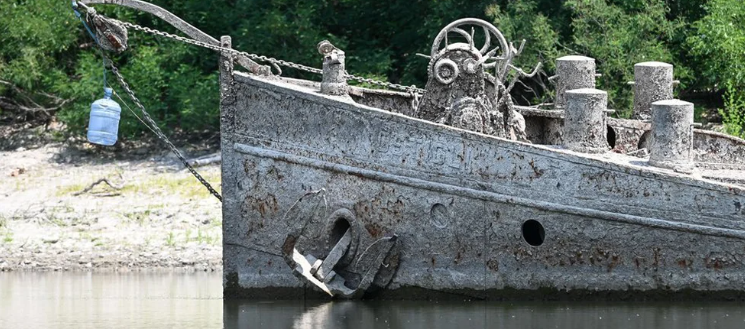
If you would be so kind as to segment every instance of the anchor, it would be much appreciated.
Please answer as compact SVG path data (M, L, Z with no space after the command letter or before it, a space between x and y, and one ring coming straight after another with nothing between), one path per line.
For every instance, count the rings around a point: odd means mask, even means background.
M326 220L327 226L324 232L326 236L325 242L320 244L327 247L333 245L330 250L322 259L313 255L323 254L323 247L319 247L319 241L312 238L306 239L307 248L301 248L300 244L301 236L314 235L307 222L297 231L288 235L283 246L283 255L296 276L312 284L331 296L348 299L361 297L373 285L384 287L389 283L398 265L398 252L394 250L399 239L394 233L376 240L368 245L358 258L356 252L360 238L359 233L359 224L352 212L347 209L341 208L336 211ZM303 249L312 250L303 254Z

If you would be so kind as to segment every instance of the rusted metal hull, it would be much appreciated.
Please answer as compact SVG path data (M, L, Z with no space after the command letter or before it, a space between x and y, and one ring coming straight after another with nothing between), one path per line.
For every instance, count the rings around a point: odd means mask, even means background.
M367 266L375 269L374 282L361 295L368 297L414 298L450 293L481 298L615 295L623 297L687 294L739 297L745 288L745 189L649 166L643 160L614 154L584 155L549 146L530 145L461 130L376 109L278 81L272 81L223 70L222 91L223 210L225 297L276 298L323 297L322 291L297 275L286 255L294 245L321 259L329 252L329 215L341 209L351 212L349 223L356 235L355 248L347 250L349 261L340 261L339 272L353 286L363 280ZM359 261L375 241L395 235L398 241L382 263Z

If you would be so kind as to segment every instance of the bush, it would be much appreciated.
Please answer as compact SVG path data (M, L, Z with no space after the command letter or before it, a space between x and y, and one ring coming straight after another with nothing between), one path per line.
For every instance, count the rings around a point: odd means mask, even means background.
M630 115L633 91L625 82L632 80L634 63L653 60L675 64L675 77L683 83L676 89L683 98L701 93L720 96L722 87L729 84L727 112L741 98L745 83L745 7L740 0L703 0L699 2L659 0L459 0L425 1L395 0L291 1L285 0L200 2L181 0L154 0L155 4L162 6L212 36L231 35L236 49L318 67L322 61L315 49L316 43L326 38L347 52L347 69L354 75L373 77L401 84L423 86L427 79L427 60L414 55L428 52L435 34L449 22L462 17L489 19L515 44L527 39L525 51L516 64L527 69L542 61L547 75L554 75L555 58L563 55L580 54L596 58L599 74L598 87L608 91L610 105L622 116ZM56 110L73 134L84 134L90 103L102 96L101 58L84 29L73 14L68 1L46 0L0 0L0 101L0 110L2 114L36 107ZM212 51L130 30L130 50L112 58L145 106L162 128L188 131L219 130L218 56ZM178 33L174 28L154 16L115 6L98 6L99 13L171 33ZM148 130L127 110L128 100L124 105L121 132L123 138L137 138ZM541 82L532 82L538 94L526 89L512 91L517 100L548 101L552 97L550 89L541 91ZM285 76L318 79L318 75L286 69ZM108 83L126 100L123 92L109 73ZM731 126L738 113L726 114Z
M722 115L725 132L736 137L745 138L745 97L742 93L738 93L731 82L726 85L726 91L724 97L724 109L719 110L720 115Z

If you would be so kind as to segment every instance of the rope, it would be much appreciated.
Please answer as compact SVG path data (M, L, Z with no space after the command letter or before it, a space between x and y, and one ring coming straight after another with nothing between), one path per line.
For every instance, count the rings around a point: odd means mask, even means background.
M139 117L117 93L116 96L134 116L158 137L177 157L196 179L207 188L210 193L222 203L222 197L188 162L183 155L173 143L168 138L162 131L146 110L127 83L119 72L118 68L114 66L113 61L106 57L98 40L78 10L78 6L77 2L73 0L72 5L74 13L81 21L98 46L103 60L103 70L104 88L106 88L106 64L108 63L112 71L121 85L141 112L142 118ZM88 8L88 14L97 15L92 9Z
M105 60L105 56L103 52L103 49L100 44L97 37L92 31L88 24L87 25L86 19L83 19L82 15L77 9L79 5L75 0L72 0L72 7L74 12L76 16L83 24L90 36L91 36L98 47L101 53L103 65L103 82L104 90L107 86L106 71ZM93 9L86 7L89 11Z
M223 47L160 31L134 24L105 17L98 14L91 8L72 0L73 11L83 24L100 49L103 60L103 77L104 87L106 87L106 67L107 63L121 85L142 113L142 119L116 94L132 114L158 137L177 157L184 165L208 190L214 196L222 202L222 197L188 162L177 148L162 131L148 113L111 60L105 56L103 49L98 40L77 8L79 6L87 10L87 15L94 15L105 20L116 22L127 28L131 28L143 32L224 53L228 53L237 56L242 56L253 60L270 63L276 67L283 66L317 74L324 72L320 69L261 55L254 54ZM360 77L345 72L345 78L355 81L405 91L413 95L412 106L417 111L419 103L419 95L426 91L415 86L407 86Z

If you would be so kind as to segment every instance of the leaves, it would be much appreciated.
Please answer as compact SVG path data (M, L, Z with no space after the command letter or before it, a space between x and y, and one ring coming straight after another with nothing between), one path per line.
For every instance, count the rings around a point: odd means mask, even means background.
M727 97L742 97L745 84L745 7L740 0L711 0L691 1L669 0L393 0L389 1L357 0L242 0L220 1L154 0L154 4L162 6L213 37L232 35L234 48L320 68L322 59L316 50L317 43L326 39L347 52L347 69L352 73L407 85L425 85L428 60L414 55L428 52L434 37L445 25L459 18L474 17L491 21L516 45L526 38L525 50L515 64L528 70L541 60L548 75L553 75L556 58L569 54L580 54L596 58L599 73L598 88L608 90L611 106L624 116L631 113L632 89L625 82L633 80L633 64L645 61L665 61L675 65L675 77L682 82L678 89L681 95L720 90L725 85L733 85ZM69 1L45 0L2 0L0 6L0 80L8 81L19 88L0 85L0 97L52 107L55 99L40 95L48 94L67 101L59 114L73 132L84 135L90 103L102 95L102 71L100 55L71 9ZM163 128L190 130L219 130L218 56L212 51L130 30L130 50L113 58L144 104ZM180 32L155 16L116 6L96 6L102 14L171 33ZM120 131L124 137L137 137L147 131L125 108ZM549 101L551 89L535 94L526 89L513 91L513 96L533 102ZM319 80L317 75L286 69L286 76ZM123 95L115 80L109 77L109 84ZM531 82L529 87L542 87L539 82ZM27 95L19 95L17 90L28 91Z

